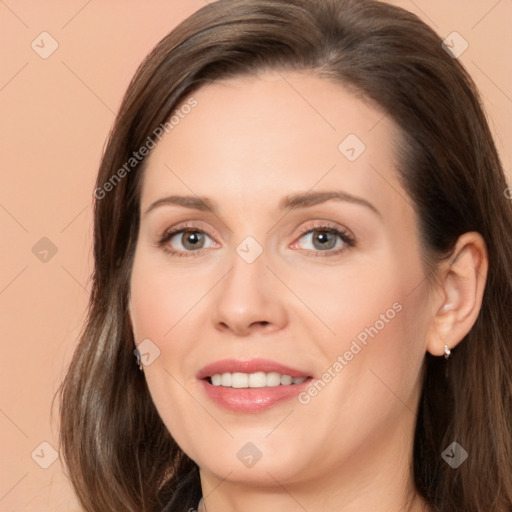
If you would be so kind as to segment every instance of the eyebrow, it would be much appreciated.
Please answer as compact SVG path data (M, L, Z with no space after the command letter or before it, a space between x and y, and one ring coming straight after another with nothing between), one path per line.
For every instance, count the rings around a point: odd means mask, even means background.
M380 217L382 216L378 209L371 202L343 191L321 191L315 192L296 193L285 196L279 203L279 210L285 212L314 206L332 200L341 201L363 206L371 211ZM173 195L156 200L150 205L143 214L145 215L159 207L166 205L173 205L200 211L209 211L215 214L218 212L218 206L216 202L206 197L177 195Z

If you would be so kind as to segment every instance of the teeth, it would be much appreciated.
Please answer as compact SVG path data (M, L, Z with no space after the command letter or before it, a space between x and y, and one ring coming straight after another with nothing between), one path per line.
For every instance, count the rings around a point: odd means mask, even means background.
M267 383L267 378L265 373L263 372L256 372L258 373L249 374L248 382L248 386L252 388L266 387Z
M282 375L280 379L280 384L283 385L288 385L292 384L293 379L288 375Z
M230 373L226 373L221 375L221 380L220 385L228 387L231 387L232 383L232 374Z
M281 385L290 385L299 384L305 381L306 377L294 378L288 375L282 375L276 372L271 372L267 373L263 372L258 372L250 374L237 372L232 373L215 374L211 376L211 384L215 386L219 386L237 388L251 388L274 387Z
M249 380L249 376L248 374L240 373L233 373L232 376L232 382L231 387L236 388L244 388L248 387Z
M272 372L267 374L267 386L271 387L275 387L280 385L280 379L281 375L276 372Z

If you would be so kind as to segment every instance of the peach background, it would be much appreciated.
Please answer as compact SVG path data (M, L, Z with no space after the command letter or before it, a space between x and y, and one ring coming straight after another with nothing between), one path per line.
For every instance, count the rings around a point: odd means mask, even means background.
M95 175L105 139L125 89L135 69L148 50L182 19L205 4L207 0L125 1L49 1L42 5L22 0L0 1L0 32L3 38L2 63L0 74L1 143L0 204L1 259L0 268L0 312L2 335L2 357L0 417L0 511L78 511L78 507L58 459L47 469L41 468L31 457L41 463L51 462L51 448L38 446L44 441L58 448L58 426L56 414L51 417L51 402L71 356L83 321L89 290L92 265L91 236L91 202ZM416 13L436 29L443 38L453 31L459 32L470 44L461 58L481 90L505 167L510 171L512 131L512 68L509 56L512 49L512 33L508 27L512 15L512 2L505 0L414 0L392 2ZM44 30L58 42L58 49L47 59L42 59L30 45ZM43 237L48 237L58 250L46 263L41 261L32 253L32 247Z

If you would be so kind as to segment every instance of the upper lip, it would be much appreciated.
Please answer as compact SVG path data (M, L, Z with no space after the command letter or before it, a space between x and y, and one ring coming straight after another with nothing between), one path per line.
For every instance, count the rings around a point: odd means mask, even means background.
M256 359L244 360L228 359L220 360L207 365L200 370L196 377L199 379L205 379L216 374L231 373L239 372L249 374L259 372L266 372L264 373L276 372L282 375L288 375L293 378L307 377L311 376L307 372L284 365L277 362L265 359L258 358Z

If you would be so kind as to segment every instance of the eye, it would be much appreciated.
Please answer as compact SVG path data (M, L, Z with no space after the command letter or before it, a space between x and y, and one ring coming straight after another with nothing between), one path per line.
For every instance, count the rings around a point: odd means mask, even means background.
M309 227L304 230L298 241L293 244L292 248L299 248L318 253L321 252L327 256L337 254L355 245L355 238L345 230L334 226L328 226L324 225L320 226Z
M355 246L355 238L346 230L337 226L327 225L321 225L304 228L300 237L291 247L294 249L302 249L312 253L316 256L330 256L335 255L351 247ZM199 254L203 249L212 248L217 246L216 242L202 230L192 226L183 226L166 231L157 244L165 251L173 255L180 256L194 256Z
M172 230L165 233L159 242L159 245L166 251L179 256L187 256L186 253L197 252L202 249L215 246L215 242L203 231L199 229L191 227L184 227Z

